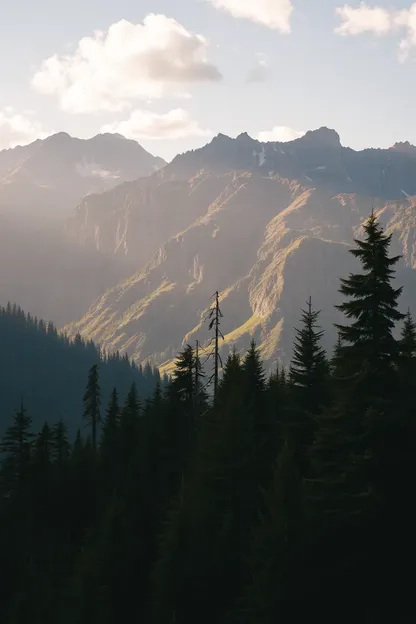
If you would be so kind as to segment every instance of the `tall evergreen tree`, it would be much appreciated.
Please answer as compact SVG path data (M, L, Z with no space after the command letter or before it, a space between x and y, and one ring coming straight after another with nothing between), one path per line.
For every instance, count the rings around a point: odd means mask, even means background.
M68 439L68 435L66 426L62 419L52 427L52 459L57 465L60 470L68 461L70 454L70 445Z
M393 335L395 323L404 317L398 310L398 300L402 288L394 288L392 282L399 257L388 257L391 236L385 235L373 212L364 227L364 240L355 241L357 247L350 252L361 261L363 271L341 280L340 292L348 299L337 308L351 321L351 325L337 325L342 345L337 349L337 366L342 375L337 375L337 399L334 407L321 415L315 441L311 451L312 475L309 501L311 510L319 510L315 517L318 534L314 541L321 544L321 562L326 561L325 570L321 570L320 582L329 584L331 592L340 591L337 600L345 600L344 587L355 593L358 602L364 598L358 585L352 582L352 575L364 582L365 576L373 581L367 589L366 604L376 601L376 593L386 596L387 570L397 566L392 550L384 542L384 536L398 513L397 483L401 480L404 467L401 448L402 427L397 415L399 392L397 369L399 346Z
M22 495L24 489L27 481L31 454L31 449L33 434L31 431L32 419L28 414L22 400L20 408L14 416L12 425L6 431L0 444L0 451L2 455L1 468L1 484L4 496L8 497L14 494Z
M89 372L88 381L84 397L84 417L91 426L92 432L92 443L94 451L96 451L97 445L98 426L101 421L100 408L101 399L99 382L98 365L96 364L91 367Z
M172 384L172 389L182 401L189 404L193 401L195 394L195 358L192 346L188 345L180 353L175 363L175 367Z
M116 483L120 480L121 476L119 472L121 461L121 447L120 424L121 413L118 395L116 388L114 388L106 411L102 429L102 434L100 442L100 457L102 473L101 477L104 499L111 493ZM124 423L125 427L128 424Z
M392 282L395 272L394 268L401 256L389 257L388 253L392 236L385 235L373 211L364 227L364 240L355 240L356 248L350 251L362 263L363 273L351 274L347 279L341 279L340 293L349 299L337 307L352 323L348 325L337 325L342 344L341 352L348 365L348 372L356 381L356 388L362 390L360 398L364 410L379 403L381 399L391 401L395 375L394 370L400 348L392 335L396 323L405 317L398 311L398 301L403 288L394 288Z
M119 434L119 441L120 461L122 465L127 466L132 459L137 447L139 438L140 418L142 407L137 391L137 386L133 383L126 398L120 415Z
M115 446L117 442L120 419L120 410L118 394L115 387L112 392L105 416L102 429L101 448L101 453L107 453L107 452L115 458L116 450Z
M399 343L400 362L402 367L404 367L416 358L416 324L413 320L410 309L406 315L401 333L401 337Z
M290 369L290 379L301 407L312 414L319 413L327 400L329 373L329 368L325 351L320 344L324 332L318 328L317 322L319 315L319 311L313 310L311 297L307 304L307 310L302 310L301 328L296 330L293 357Z

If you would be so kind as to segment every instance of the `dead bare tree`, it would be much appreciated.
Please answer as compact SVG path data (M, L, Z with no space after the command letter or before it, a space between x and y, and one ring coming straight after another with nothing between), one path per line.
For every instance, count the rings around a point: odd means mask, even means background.
M217 291L213 296L214 301L207 314L204 322L209 322L209 331L214 330L214 335L209 342L212 348L207 357L207 361L211 356L214 359L213 372L208 381L207 386L214 381L214 401L216 400L219 380L219 368L223 366L222 361L219 351L219 342L220 338L224 341L224 337L220 329L220 323L223 316L219 303L219 292Z

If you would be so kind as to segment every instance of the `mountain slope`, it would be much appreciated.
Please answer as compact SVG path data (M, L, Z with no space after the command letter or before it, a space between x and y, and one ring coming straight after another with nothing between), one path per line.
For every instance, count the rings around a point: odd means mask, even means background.
M355 264L348 250L373 206L377 209L383 222L394 235L395 250L404 256L398 279L413 288L404 291L410 300L414 297L415 235L416 149L408 144L397 144L389 150L365 150L360 153L343 147L336 131L321 128L289 143L261 143L244 134L235 139L220 135L203 148L177 157L163 169L146 179L119 186L109 193L89 196L80 205L68 224L72 236L84 245L127 260L136 266L136 272L102 294L80 320L67 327L71 334L78 331L103 343L107 348L124 350L141 361L149 357L157 364L167 366L184 342L207 341L206 329L201 323L213 292L220 290L224 316L225 351L232 345L244 349L253 335L261 347L263 358L270 363L279 357L285 361L290 360L294 326L306 299L311 295L316 306L322 309L322 324L327 329L326 346L331 349L335 339L332 324L338 320L333 305L338 302L339 277L346 275Z
M373 200L353 195L333 195L326 190L314 189L278 176L264 178L258 174L246 172L203 178L213 188L222 185L216 199L206 206L205 214L196 218L192 224L167 241L144 268L100 297L81 320L66 328L72 336L77 331L100 342L109 349L126 351L140 361L149 358L161 365L169 363L184 342L207 341L208 334L202 323L212 292L219 289L224 317L222 329L225 336L225 349L233 345L244 349L252 336L259 343L265 360L271 363L278 357L288 362L293 338L293 329L305 300L312 295L316 306L323 309L322 322L326 328L338 319L333 306L338 300L339 276L347 275L355 263L348 251L364 220L371 210ZM406 281L412 284L413 272L406 272L405 266L413 266L415 250L414 226L416 199L408 199L395 202L376 201L375 205L388 229L396 233L394 248L405 253L401 271L406 274ZM335 339L333 331L327 333L326 347L331 348ZM190 189L183 185L184 201Z
M409 144L397 144L388 150L370 149L359 152L342 147L339 136L334 130L323 128L308 133L303 137L287 143L261 143L242 133L236 140L220 134L203 148L177 156L173 161L147 179L121 185L108 193L88 196L80 204L69 220L67 228L73 240L95 248L105 253L130 257L138 266L147 261L168 238L190 225L201 212L201 196L205 209L218 191L217 178L228 173L243 171L260 174L264 178L278 176L298 181L307 187L325 189L334 194L354 194L391 199L403 199L416 194L416 149Z
M45 231L39 227L36 230L25 223L12 220L0 214L0 305L6 305L8 301L15 301L25 309L30 309L32 314L45 318L53 318L56 323L61 326L84 314L94 299L110 286L116 284L132 271L122 261L116 262L95 250L79 246L67 241L61 233Z
M17 307L0 308L0 390L1 394L0 433L8 426L15 409L19 407L23 398L25 405L33 419L34 428L39 429L46 418L52 417L57 421L62 418L66 423L72 437L78 427L84 428L86 423L82 421L83 407L83 397L90 367L100 362L100 353L93 344L86 344L79 339L72 343L58 334L53 325L37 321ZM100 382L104 411L114 386L118 389L122 401L134 381L142 398L149 396L153 391L159 378L157 371L153 371L147 366L144 373L124 358L114 357L100 363Z
M335 193L354 193L392 199L416 194L416 148L408 144L397 144L390 149L366 149L359 152L342 146L339 135L336 131L325 128L307 132L303 137L286 143L272 142L264 143L253 139L245 132L235 139L220 134L203 148L178 156L157 175L163 179L187 179L200 170L208 171L212 173L223 173L235 170L257 171L264 176L272 176L276 174L291 179L296 179L305 184L325 188Z
M164 161L149 154L137 142L125 139L119 135L98 135L88 140L74 138L64 133L60 133L26 146L0 152L0 212L23 216L37 221L43 217L50 219L66 218L71 210L89 193L105 191L122 182L149 175L164 165Z

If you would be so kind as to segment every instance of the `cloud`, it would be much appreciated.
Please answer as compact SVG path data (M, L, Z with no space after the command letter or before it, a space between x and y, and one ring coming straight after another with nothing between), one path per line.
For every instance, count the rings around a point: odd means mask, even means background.
M134 24L124 19L112 24L106 32L96 31L93 35L80 40L74 54L62 56L55 55L45 59L32 80L33 87L41 93L57 96L63 110L70 113L90 113L98 111L120 111L130 107L135 100L160 98L166 94L180 95L184 84L198 82L219 81L222 77L217 67L208 61L208 41L201 35L192 33L175 20L162 15L148 14L142 23Z
M394 20L392 14L386 9L379 7L371 7L362 1L358 8L354 8L349 5L345 5L336 9L336 13L341 17L342 24L335 29L336 33L343 36L353 36L367 32L371 32L378 35L384 35L390 32L394 24Z
M0 149L5 149L28 144L39 138L44 138L48 135L43 130L40 124L32 118L16 113L12 107L8 106L0 110Z
M126 120L105 125L101 130L101 132L117 133L132 139L176 139L193 136L212 136L211 130L200 128L197 122L191 119L188 113L184 110L179 108L170 111L164 114L158 114L148 110L136 110L131 113L130 117Z
M267 55L263 53L258 53L256 56L256 63L254 67L250 69L247 75L246 82L247 84L253 83L264 82L267 78L267 74L269 66L269 59Z
M380 36L391 34L403 30L407 31L406 36L400 41L399 48L399 57L401 61L405 61L416 47L416 2L412 4L409 8L400 11L388 10L382 7L376 6L370 6L363 2L355 9L349 5L337 8L336 12L341 18L342 23L335 29L336 33L343 36L353 36L368 32Z
M287 142L292 141L303 136L306 133L303 131L298 131L286 126L274 126L271 130L267 131L262 131L257 134L257 139L264 142Z
M401 40L399 47L399 56L401 61L405 61L416 46L416 2L409 9L398 12L395 17L395 23L399 28L404 27L407 31L407 36Z
M226 11L236 18L244 18L284 33L290 33L291 29L290 23L293 7L291 0L209 0L215 8Z

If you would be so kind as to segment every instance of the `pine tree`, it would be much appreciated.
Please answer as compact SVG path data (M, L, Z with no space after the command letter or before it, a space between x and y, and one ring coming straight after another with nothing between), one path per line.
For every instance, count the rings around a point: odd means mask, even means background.
M120 417L119 432L119 443L120 461L122 465L127 465L131 460L138 446L140 422L140 417L142 409L141 403L138 396L136 384L133 383L126 398Z
M118 394L116 388L114 388L107 408L103 424L100 445L100 458L102 474L101 475L104 499L108 496L121 476L119 472L121 456L120 455L120 410Z
M254 340L252 340L249 348L244 359L242 368L245 375L245 394L247 400L254 404L263 400L266 387L265 375L259 352L256 347Z
M413 320L410 310L409 310L405 318L401 334L401 338L399 342L400 364L405 367L407 363L409 363L416 358L416 324Z
M398 310L398 299L402 290L393 288L394 267L400 258L387 255L392 237L385 235L373 212L364 228L365 237L352 252L361 262L363 271L341 280L340 292L348 299L337 308L351 321L351 325L337 325L341 342L337 349L336 374L337 395L335 405L319 417L318 429L311 453L312 478L308 482L308 495L311 509L316 514L309 524L316 526L315 542L320 544L319 552L323 576L320 583L329 585L331 593L338 592L337 601L345 601L347 595L356 595L358 601L363 599L361 587L366 577L374 581L367 589L365 599L367 603L376 600L375 595L387 596L387 578L393 579L387 572L397 567L393 553L385 539L386 533L391 530L398 517L402 518L397 485L403 480L402 439L402 427L397 415L399 392L397 369L399 346L393 335L395 323L404 317Z
M302 325L301 329L296 329L296 334L293 357L290 369L290 379L301 407L312 414L318 414L326 402L328 389L329 375L329 368L325 351L320 344L324 332L319 329L317 323L319 312L312 309L311 297L308 302L307 310L303 310L301 320Z
M57 464L59 471L67 462L70 455L70 445L68 439L67 427L64 422L61 420L52 427L52 460Z
M84 397L84 417L92 427L92 443L94 452L96 452L97 442L98 426L101 421L100 410L100 405L101 401L98 370L98 365L96 364L91 367L89 372L88 381Z
M175 363L175 367L172 384L172 389L182 401L189 404L193 401L195 394L195 378L194 374L195 366L195 360L193 348L188 344L179 355Z
M114 453L117 440L120 420L120 410L118 394L116 388L114 388L110 398L102 428L101 449L102 453L107 453L112 449Z
M22 401L20 409L16 413L13 419L13 423L6 431L0 445L0 451L2 455L1 470L1 486L5 497L9 497L15 494L22 496L27 481L31 454L31 449L33 434L31 433L32 419L27 413L27 411Z
M342 346L341 352L350 376L356 381L355 386L363 408L374 407L379 404L380 400L391 401L395 376L394 368L397 363L399 347L393 336L394 324L405 317L398 310L398 301L403 288L395 289L391 283L395 273L394 268L401 256L389 257L388 253L392 236L385 235L373 211L364 227L365 239L355 241L357 247L350 252L361 261L363 273L350 275L347 279L341 279L340 292L349 299L337 307L347 318L352 320L351 325L337 325Z

